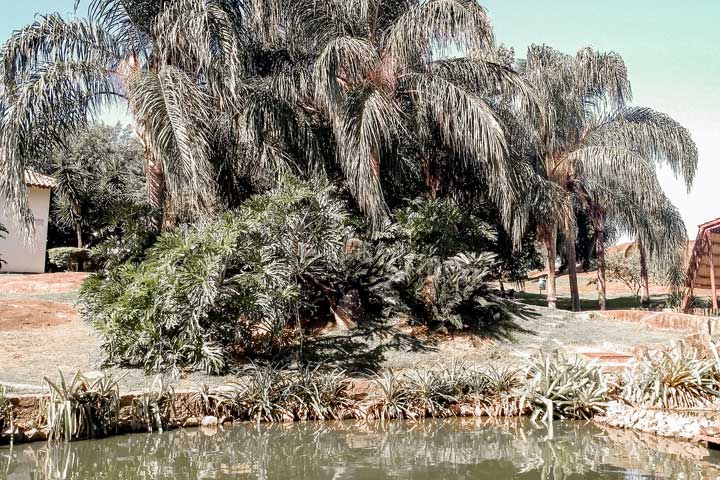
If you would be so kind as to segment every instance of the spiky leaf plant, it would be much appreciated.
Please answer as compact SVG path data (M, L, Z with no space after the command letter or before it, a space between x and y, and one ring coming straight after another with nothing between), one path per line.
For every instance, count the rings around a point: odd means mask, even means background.
M599 367L587 363L579 359L571 361L556 351L553 355L541 355L529 361L526 371L526 384L524 396L522 403L527 402L533 411L533 421L542 415L542 421L547 423L556 418L567 419L590 419L596 414L602 412L608 399L608 392L609 388L606 377L602 374Z
M139 421L148 428L148 432L152 432L154 427L161 432L166 428L174 412L174 408L175 391L173 386L163 375L157 375L154 379L152 385L143 391L142 394L133 399L132 409L135 419Z
M46 414L50 440L55 439L62 439L66 441L83 438L93 438L117 433L117 428L119 420L120 402L118 379L106 372L98 379L91 381L78 372L67 382L62 371L59 371L59 381L53 381L46 377L42 380L48 386L49 397L47 401Z
M243 387L244 404L248 417L252 420L258 422L264 421L269 422L275 422L282 421L284 416L293 414L291 406L292 383L289 373L277 365L267 365L267 366L252 364L247 370L247 380Z
M8 429L10 433L10 440L11 446L14 441L15 430L13 410L15 405L8 399L6 387L2 386L0 389L0 432Z
M348 390L350 382L345 371L339 368L327 369L322 364L313 367L307 366L301 369L294 378L292 394L297 403L295 407L295 416L301 419L325 420L334 419L342 419L354 413L354 403L349 394Z
M418 370L406 375L407 386L411 400L411 408L419 418L430 417L446 417L452 414L450 406L458 402L458 397L455 396L457 389L453 381L441 373L431 370Z
M624 397L627 401L664 408L689 408L705 406L720 397L720 376L716 360L703 358L695 349L685 347L681 342L669 350L652 353L646 353L641 362L637 363L624 377Z
M411 391L408 387L406 378L390 369L388 369L370 379L375 388L372 397L368 399L367 408L367 412L377 419L384 421L392 419L411 418L418 416L418 414L413 407L413 400Z

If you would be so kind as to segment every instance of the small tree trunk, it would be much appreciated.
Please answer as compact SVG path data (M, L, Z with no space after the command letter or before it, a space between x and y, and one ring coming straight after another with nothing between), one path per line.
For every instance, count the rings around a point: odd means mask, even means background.
M81 217L81 207L79 202L76 198L71 201L71 206L72 214L75 220L74 224L77 244L77 248L83 248L82 232Z
M638 239L638 246L640 257L640 266L641 288L642 293L641 295L640 302L641 306L645 307L649 306L650 301L649 282L649 276L645 251L644 247Z
M575 245L576 235L574 231L570 231L565 235L566 239L566 251L568 266L568 271L572 311L580 311L581 309L578 285L576 262L577 264L576 253L576 249Z
M351 289L338 300L336 307L333 312L338 328L345 331L356 328L362 319L363 311L362 302L360 292L356 289Z
M547 299L548 307L553 308L557 308L556 283L556 276L555 278L556 268L557 246L556 247L557 237L557 225L554 224L549 227L544 236L547 253Z
M166 223L164 207L166 194L164 178L164 171L162 163L158 160L154 159L152 155L146 151L146 162L145 167L147 200L150 205L162 212L159 219L159 225L162 230Z
M597 278L598 301L600 310L604 311L607 308L606 303L606 275L604 243L604 231L602 227L596 229L596 248Z
M78 220L78 222L75 222L75 228L77 243L77 248L83 248L82 229L81 224Z

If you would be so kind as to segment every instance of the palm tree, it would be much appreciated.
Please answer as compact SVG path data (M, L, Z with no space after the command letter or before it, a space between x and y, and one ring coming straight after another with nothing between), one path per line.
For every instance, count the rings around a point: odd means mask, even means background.
M230 79L215 80L223 69L233 70L234 55L240 46L234 43L229 52L216 45L232 24L222 9L214 9L206 2L165 2L92 0L88 18L66 20L56 14L42 17L13 35L2 48L4 113L0 127L0 163L11 176L1 186L7 197L15 200L21 211L26 204L21 173L29 159L46 155L83 127L106 106L121 103L129 106L145 148L149 202L157 206L182 201L192 210L202 210L211 205L214 189L205 132L211 101L222 102L227 98ZM207 55L191 65L176 57L173 49L188 46L173 43L171 34L178 31L191 44L195 53ZM194 22L194 29L182 28L184 22ZM207 56L214 52L212 63Z
M663 163L690 180L697 166L697 151L688 131L668 116L648 109L626 107L632 96L625 63L616 53L602 53L586 48L571 57L546 46L530 46L526 62L521 67L526 82L533 86L543 109L544 123L536 122L535 128L527 127L537 141L531 158L542 175L557 186L565 195L565 202L590 202L590 211L596 220L603 219L607 210L619 208L612 196L625 192L633 192L635 209L630 217L637 219L641 214L667 207L656 177L654 164ZM562 227L566 243L573 310L580 308L575 263L575 226L573 210L563 207L562 211L569 213L571 218L564 219ZM555 236L559 225L554 220L540 225L548 253L548 304L554 307ZM633 227L654 238L661 233L656 229L641 229L636 222ZM597 222L596 229L601 233L604 226ZM599 245L604 244L600 234ZM645 203L649 207L640 209Z
M469 175L482 176L492 197L509 218L511 198L518 193L522 175L511 160L503 118L532 105L532 98L521 78L513 70L499 63L487 12L473 0L259 0L240 2L225 0L177 0L161 2L142 0L92 0L87 18L67 20L52 14L15 33L2 49L5 109L0 126L0 164L12 175L0 188L22 208L25 203L20 173L28 159L56 146L108 104L127 104L145 148L148 200L171 218L215 209L220 204L232 204L241 192L266 186L288 169L307 176L319 171L342 177L360 209L378 225L387 212L386 190L413 183L419 170L432 194ZM464 57L450 58L461 51Z
M63 224L67 225L73 228L76 236L77 248L83 248L83 232L82 234L83 214L82 203L85 199L87 195L89 178L88 172L75 162L70 161L66 158L59 156L56 159L55 169L53 175L56 182L54 192L59 202L56 202L57 214Z
M583 190L583 200L594 230L595 240L596 268L599 306L601 310L606 310L605 249L607 245L605 233L609 226L616 234L625 234L636 238L641 260L641 276L646 290L648 287L648 270L646 258L646 249L650 252L653 265L657 271L665 273L671 283L676 284L680 281L678 274L683 269L687 238L685 225L677 209L665 195L658 182L651 190L639 189L625 179L618 178L611 189L590 184ZM654 168L647 164L645 174L650 179L656 179Z

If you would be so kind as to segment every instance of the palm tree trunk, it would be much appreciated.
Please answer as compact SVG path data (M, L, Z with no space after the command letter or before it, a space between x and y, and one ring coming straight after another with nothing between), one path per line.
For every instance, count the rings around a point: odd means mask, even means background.
M79 201L75 198L72 202L72 213L75 220L75 230L77 242L77 248L83 248L82 234L81 217L81 207Z
M75 222L75 230L77 242L77 248L83 248L82 229L81 224L79 221Z
M580 311L581 309L578 285L576 263L577 265L575 239L576 241L576 234L574 230L570 230L565 234L566 242L566 251L568 266L568 271L572 310L575 311Z
M546 231L544 236L547 253L547 303L549 308L557 308L556 283L556 266L557 248L556 244L557 240L557 225L552 223Z
M604 234L606 215L605 211L598 204L591 204L589 209L590 217L595 234L596 281L598 294L598 302L600 310L603 311L607 309L606 276L605 251L605 241Z
M147 200L150 205L162 212L159 219L159 225L162 229L166 223L164 207L166 194L164 178L164 171L162 163L154 158L150 153L146 151L146 164L145 168L146 180L146 188Z
M604 231L601 225L600 228L596 228L596 247L597 279L598 301L600 310L602 311L606 310L606 271L605 262L604 239Z
M646 255L644 247L641 241L638 239L638 246L640 257L640 268L641 286L642 292L640 302L641 306L645 307L649 305L650 301L649 282L649 274L648 272Z

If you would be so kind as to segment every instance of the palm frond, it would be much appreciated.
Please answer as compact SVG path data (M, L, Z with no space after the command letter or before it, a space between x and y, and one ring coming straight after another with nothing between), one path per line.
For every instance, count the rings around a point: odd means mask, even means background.
M381 162L393 141L397 139L402 130L401 110L393 99L370 84L364 84L350 91L343 106L343 113L338 125L339 152L338 160L348 180L348 186L363 212L367 214L377 226L385 216L387 210L380 181Z
M602 121L598 127L592 130L584 142L588 145L606 145L630 149L649 161L667 165L671 168L674 174L683 178L689 190L697 170L698 156L697 148L688 130L677 122L667 115L647 108L633 107L618 110Z
M432 56L446 57L452 49L467 53L475 50L486 51L492 48L494 41L492 27L486 10L473 0L429 0L422 2L417 2L398 18L388 31L385 42L387 53L401 65L411 65L419 60L426 61Z
M215 194L212 179L209 155L210 120L209 118L208 97L186 74L171 66L163 66L157 74L149 72L134 72L129 79L129 89L131 94L133 110L137 112L146 143L155 157L162 163L165 174L165 182L170 195L178 199L187 198L190 202L193 209L202 212L213 207Z

